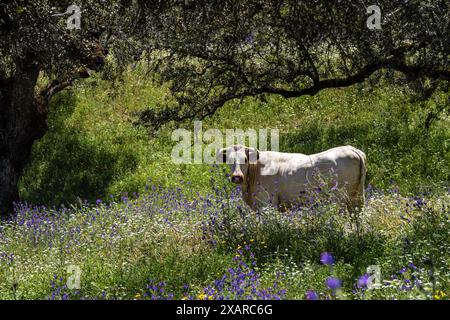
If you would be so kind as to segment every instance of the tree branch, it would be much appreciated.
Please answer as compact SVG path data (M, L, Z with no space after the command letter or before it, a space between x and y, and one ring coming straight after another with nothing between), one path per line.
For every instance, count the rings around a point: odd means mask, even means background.
M375 72L383 68L390 68L403 73L413 78L416 78L422 76L427 76L434 79L442 79L450 82L450 70L430 70L429 68L416 66L409 66L404 63L393 59L391 59L381 62L370 64L357 73L344 78L327 79L318 81L310 87L298 90L289 90L271 87L263 87L255 90L253 95L265 93L276 94L282 95L285 98L299 97L305 95L314 95L321 90L329 88L334 88L347 87L355 84L364 82L368 78Z

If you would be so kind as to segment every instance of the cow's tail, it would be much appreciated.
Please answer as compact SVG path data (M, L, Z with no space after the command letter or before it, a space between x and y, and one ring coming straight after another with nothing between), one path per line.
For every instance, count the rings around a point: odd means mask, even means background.
M366 167L366 156L364 152L358 149L354 148L353 149L354 151L358 156L360 160L360 167L359 184L358 188L360 193L362 204L363 206L365 199L364 191L365 189Z

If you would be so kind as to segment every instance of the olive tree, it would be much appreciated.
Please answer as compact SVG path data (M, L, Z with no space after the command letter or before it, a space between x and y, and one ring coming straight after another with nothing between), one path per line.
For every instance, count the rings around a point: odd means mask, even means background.
M136 10L131 1L78 1L79 12L67 1L49 1L45 0L25 1L4 1L0 5L0 214L6 214L12 210L13 202L19 200L17 184L22 171L28 160L32 144L47 132L47 119L49 103L54 95L80 79L88 77L105 64L105 57L108 53L115 54L117 66L125 65L133 55L132 46L127 44L133 40L128 34L136 33L134 21ZM82 22L77 27L77 21ZM68 8L72 10L66 13Z

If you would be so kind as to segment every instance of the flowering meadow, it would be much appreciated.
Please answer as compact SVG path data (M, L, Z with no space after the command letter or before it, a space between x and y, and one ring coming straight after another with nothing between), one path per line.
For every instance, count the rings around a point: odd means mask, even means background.
M1 223L0 236L0 299L273 299L448 299L450 294L450 219L449 215L450 193L444 190L439 195L423 194L413 197L402 197L395 188L384 192L368 186L365 209L357 216L351 216L333 203L332 191L322 190L309 194L300 205L291 211L283 213L270 209L257 213L249 211L242 202L239 191L219 182L226 168L212 166L211 193L203 195L189 191L190 183L181 181L179 188L163 188L151 183L143 194L122 195L118 198L57 208L36 207L22 203L17 205L15 216ZM68 288L71 273L66 269L71 265L80 268L80 288ZM369 286L370 275L366 273L367 266L378 265L381 272L380 281Z
M95 75L54 97L49 116L49 132L34 145L31 160L19 185L22 202L17 204L15 215L0 222L0 299L360 299L450 299L450 255L449 124L449 118L435 119L429 127L424 126L427 109L435 110L448 100L448 92L440 92L426 102L411 102L411 93L404 89L383 83L376 87L359 86L320 92L316 96L291 99L269 96L262 100L250 98L239 101L231 101L203 123L204 129L253 128L278 128L280 132L280 151L314 153L339 145L353 145L367 153L366 203L360 215L350 215L335 204L334 191L323 188L309 191L293 210L282 213L270 208L258 213L251 212L241 199L241 191L228 183L226 166L173 164L169 159L174 142L169 139L174 128L192 129L192 122L164 126L157 132L150 131L137 120L136 113L172 103L168 90L149 81L145 71L137 67L115 85Z

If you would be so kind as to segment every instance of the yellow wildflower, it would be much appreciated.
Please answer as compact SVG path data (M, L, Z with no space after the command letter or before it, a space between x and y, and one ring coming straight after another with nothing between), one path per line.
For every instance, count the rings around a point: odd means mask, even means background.
M199 294L198 297L198 299L203 300L205 299L205 294L201 293L203 294Z
M434 296L432 297L436 300L440 300L446 296L446 295L447 294L442 291L438 290L439 291L436 291Z

